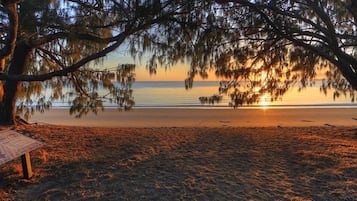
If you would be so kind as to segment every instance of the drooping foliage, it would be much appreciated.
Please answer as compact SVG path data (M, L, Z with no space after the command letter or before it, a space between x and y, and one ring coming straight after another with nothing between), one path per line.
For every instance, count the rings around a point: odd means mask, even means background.
M85 114L90 111L96 112L103 107L104 102L116 103L121 109L130 109L134 103L130 84L135 80L134 66L128 64L120 65L115 69L105 70L96 68L96 64L100 63L109 53L121 47L131 47L131 54L140 56L149 46L150 42L146 34L155 32L160 27L168 27L177 24L176 19L183 15L188 15L191 1L129 0L95 0L91 1L65 0L52 1L48 0L10 1L1 1L0 15L1 19L1 32L2 40L0 46L0 60L6 61L0 79L2 80L0 106L0 122L13 123L15 107L20 111L25 111L27 116L36 109L42 111L50 106L51 102L68 96L72 97L70 112L78 116ZM52 89L48 98L43 96L44 89L48 87ZM39 96L37 103L33 103L34 96ZM138 46L142 49L134 49Z
M148 71L154 74L158 66L169 66L179 62L189 62L191 66L186 83L187 88L191 88L195 76L207 77L207 70L214 70L221 80L218 96L199 99L205 102L214 102L219 100L219 94L228 93L232 99L231 105L235 107L256 102L262 95L267 94L274 100L282 96L292 85L297 84L302 88L312 83L314 78L325 77L321 90L325 92L330 88L335 88L335 96L349 93L354 100L354 91L357 87L357 59L356 46L357 2L352 0L202 0L29 0L24 1L4 0L0 2L0 58L1 62L0 87L0 122L7 121L12 124L16 104L22 110L30 111L34 94L42 97L44 88L51 87L50 98L38 98L37 109L42 110L48 108L51 102L72 95L70 112L78 116L102 108L105 101L117 103L120 108L130 108L134 103L130 87L135 78L133 65L120 65L115 69L105 70L95 68L109 53L121 47L128 49L133 57L140 57L145 54L153 55L148 62ZM19 97L25 98L16 103ZM105 89L104 93L98 88Z
M294 84L298 84L302 88L313 83L313 79L323 79L321 90L326 93L327 89L334 89L334 98L342 94L350 96L354 102L357 85L357 1L323 0L306 0L302 1L290 0L269 0L265 1L253 0L241 0L223 1L217 0L217 12L225 18L224 24L220 25L222 38L217 44L211 53L210 61L217 70L218 75L228 80L221 83L221 92L230 91L233 106L238 106L244 103L250 103L258 100L261 95L268 94L274 100L280 97ZM242 83L248 85L242 87Z
M208 69L213 69L222 80L220 84L219 94L229 94L232 99L231 105L235 107L245 104L249 104L259 101L262 95L267 95L273 100L280 98L293 84L303 88L314 83L313 79L323 79L321 91L326 93L328 89L334 89L334 96L349 95L354 102L357 85L357 1L345 0L263 0L214 0L205 5L204 12L197 10L192 10L190 16L185 16L177 21L185 22L190 21L189 31L183 32L169 27L159 32L166 43L159 43L161 48L154 48L154 54L153 61L160 63L170 63L185 55L191 63L191 70L187 80L187 87L191 87L195 74L206 78ZM210 98L201 98L202 102L210 102L219 100L216 95ZM155 67L156 63L151 61L151 66ZM181 41L191 41L186 43Z

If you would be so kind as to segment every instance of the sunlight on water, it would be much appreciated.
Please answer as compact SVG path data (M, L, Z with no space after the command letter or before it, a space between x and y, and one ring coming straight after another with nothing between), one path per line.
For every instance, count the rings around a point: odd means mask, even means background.
M139 82L134 85L134 96L137 107L206 107L210 108L215 107L227 107L230 100L228 96L224 96L222 102L214 105L201 105L198 99L201 96L210 96L218 93L218 82L195 82L193 88L185 91L183 82ZM341 97L334 101L332 92L330 92L326 95L320 92L320 88L317 84L316 86L307 88L299 92L297 88L290 89L282 98L272 102L269 94L264 95L257 104L251 105L248 107L259 107L263 108L280 107L300 107L304 106L313 107L332 107L343 106L348 107L357 106L356 104L350 102L350 97Z
M153 82L147 81L149 82L136 82L133 86L133 94L135 102L135 107L156 107L201 108L228 108L230 100L229 96L223 96L223 99L220 103L212 105L202 105L199 100L199 97L204 96L210 96L218 93L219 82L215 81L200 81L194 82L194 85L192 89L186 90L185 87L184 82L174 81L167 81ZM320 92L320 87L317 85L312 87L309 87L299 92L297 88L292 88L279 100L271 102L271 98L269 94L264 95L257 104L242 107L245 108L262 108L266 109L270 108L295 107L357 107L357 103L351 103L350 98L343 96L335 100L333 98L333 94L331 91L326 95ZM53 107L69 107L67 99L62 101L57 101L52 104ZM106 102L104 107L115 107L117 106ZM44 93L50 94L48 90Z
M266 94L264 94L260 99L259 105L264 109L266 109L266 107L270 105L271 101L270 103L270 95Z

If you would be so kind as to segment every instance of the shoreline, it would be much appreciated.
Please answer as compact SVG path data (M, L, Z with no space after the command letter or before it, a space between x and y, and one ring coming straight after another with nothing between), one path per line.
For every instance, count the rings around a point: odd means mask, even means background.
M80 118L76 118L69 115L69 109L52 109L43 113L36 112L29 120L30 123L72 126L99 127L117 128L124 127L122 128L132 127L136 128L151 127L276 127L299 127L322 126L346 126L350 127L357 126L357 108L307 108L303 109L299 108L288 108L280 109L276 108L254 109L194 109L172 108L136 108L132 110L123 112L116 109L106 109L103 111L99 111L97 115L90 113Z

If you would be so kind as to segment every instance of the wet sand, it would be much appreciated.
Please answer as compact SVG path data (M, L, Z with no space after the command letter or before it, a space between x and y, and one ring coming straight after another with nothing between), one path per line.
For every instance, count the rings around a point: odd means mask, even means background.
M69 115L68 110L60 109L55 109L42 114L37 113L32 117L31 122L42 124L69 125L74 126L113 127L207 127L220 127L224 126L247 127L258 126L256 127L277 126L332 126L357 126L357 108L330 108L310 109L308 108L302 109L210 109L135 109L131 111L123 112L113 109L108 109L97 114L99 115L89 114L79 119Z

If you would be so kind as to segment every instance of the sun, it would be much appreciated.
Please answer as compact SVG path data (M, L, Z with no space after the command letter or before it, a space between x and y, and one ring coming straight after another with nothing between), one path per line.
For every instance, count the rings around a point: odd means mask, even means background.
M270 104L270 96L266 93L264 94L260 97L260 99L259 106L263 109L267 109L267 108Z

